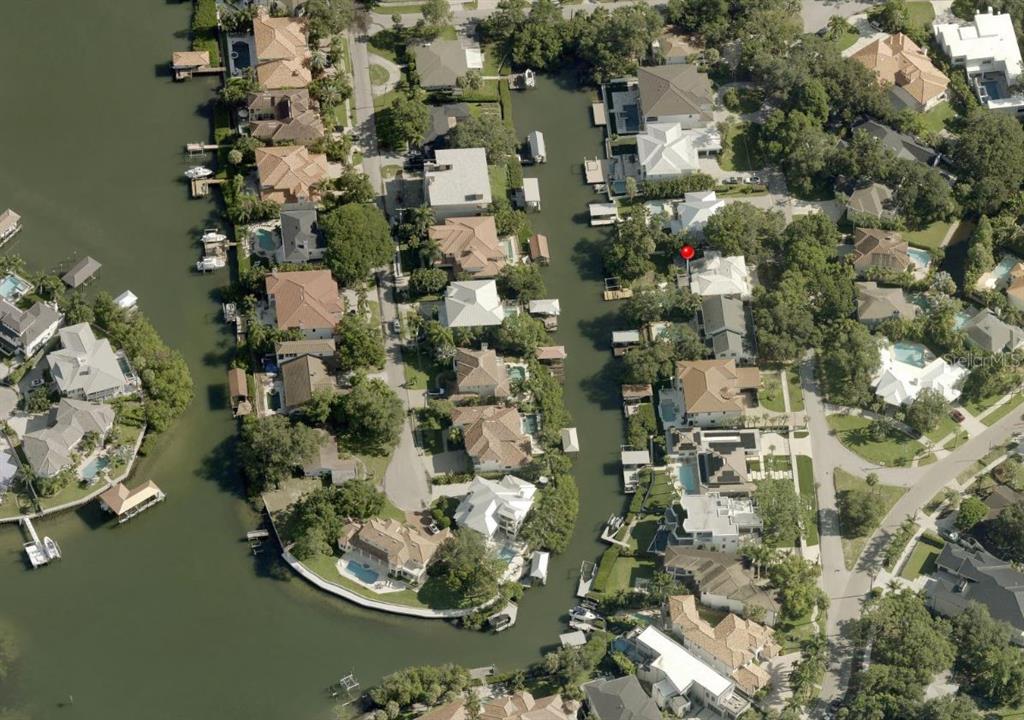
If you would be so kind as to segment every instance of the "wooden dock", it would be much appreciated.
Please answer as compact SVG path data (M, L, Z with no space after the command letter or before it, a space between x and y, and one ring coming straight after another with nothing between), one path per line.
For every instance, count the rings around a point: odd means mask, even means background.
M182 81L190 78L196 75L203 75L222 74L226 72L226 68L222 66L203 66L201 67L173 69L174 77L175 81Z
M198 142L191 142L185 144L185 150L190 156L210 152L215 152L220 149L220 145Z
M218 185L226 182L226 178L205 177L207 178L197 178L191 179L191 193L193 198L206 197L210 194L210 185Z

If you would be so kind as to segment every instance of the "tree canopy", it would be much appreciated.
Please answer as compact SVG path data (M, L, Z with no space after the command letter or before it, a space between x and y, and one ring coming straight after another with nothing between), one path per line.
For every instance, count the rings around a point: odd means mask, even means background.
M338 405L338 415L341 425L350 438L368 450L382 454L388 450L397 442L405 412L401 401L391 387L384 381L378 378L357 377L351 391L341 396Z
M444 542L435 554L435 559L428 571L430 576L444 583L447 589L458 598L459 605L463 607L475 606L492 599L496 596L503 566L494 552L486 543L480 534L468 529L463 529L455 532L454 536Z
M319 441L316 432L302 423L291 423L286 416L274 414L263 418L253 415L246 416L242 422L239 454L242 467L250 482L250 493L257 494L268 489L275 488L292 476L293 470L308 460L319 447Z
M356 314L345 314L337 325L336 332L338 343L337 358L341 372L350 372L364 368L383 368L385 361L385 353L380 329L368 318L360 312Z
M327 241L325 262L337 280L344 285L350 285L366 279L373 268L387 265L392 259L395 249L387 221L376 206L365 204L344 204L321 215L319 223Z

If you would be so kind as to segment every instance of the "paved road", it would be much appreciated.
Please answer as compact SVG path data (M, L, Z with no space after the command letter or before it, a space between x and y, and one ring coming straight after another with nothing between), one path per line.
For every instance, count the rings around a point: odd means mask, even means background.
M366 38L349 32L347 36L350 55L353 67L353 93L351 101L355 103L355 133L356 143L363 153L363 171L367 176L377 195L383 195L383 186L381 174L381 163L378 153L374 114L372 86L369 75L369 56Z

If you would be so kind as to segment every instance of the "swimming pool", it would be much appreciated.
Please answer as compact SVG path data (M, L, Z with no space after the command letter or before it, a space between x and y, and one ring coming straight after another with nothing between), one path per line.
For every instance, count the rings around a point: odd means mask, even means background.
M528 414L523 417L523 431L527 434L535 434L539 428L539 417L535 414Z
M15 301L31 290L32 285L23 279L13 274L9 274L0 279L0 297L10 301Z
M507 564L511 562L518 554L515 548L509 545L500 545L497 550L497 557Z
M908 250L908 255L911 261L920 269L926 269L932 261L932 254L928 251L923 249L910 247Z
M348 572L357 578L362 582L368 584L373 584L379 580L379 574L375 571L366 566L350 560L346 562L346 568Z
M507 373L510 380L515 381L524 381L526 378L526 368L521 365L509 365L507 368Z
M926 359L927 349L922 344L907 342L896 342L893 347L894 356L897 361L920 368L924 367L926 363Z
M99 472L109 466L110 461L107 457L101 456L93 459L82 468L81 473L82 480L87 483L93 481Z
M954 324L956 329L961 329L963 326L973 315L972 313L966 310L961 310L955 315L954 320Z
M1011 254L1003 257L991 272L991 276L997 284L1005 280L1014 266L1018 264L1020 260Z
M679 466L678 471L678 477L680 482L685 490L686 494L699 494L699 482L697 465L693 461Z
M987 95L990 100L997 100L1001 98L1002 94L999 81L992 81L984 81L980 83L985 90Z
M273 254L277 248L276 238L273 230L265 228L256 228L253 232L253 236L259 249L269 254Z
M244 40L236 40L231 43L231 56L235 70L243 70L251 67L251 60L249 43Z

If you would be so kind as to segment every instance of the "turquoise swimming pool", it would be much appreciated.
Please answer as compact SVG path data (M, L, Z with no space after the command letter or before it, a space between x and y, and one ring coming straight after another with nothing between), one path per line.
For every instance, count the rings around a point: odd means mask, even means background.
M697 464L694 462L688 462L679 466L678 471L678 478L684 489L687 494L699 494L699 481Z
M81 473L82 480L87 483L93 481L99 472L109 466L110 461L107 457L101 456L95 458L83 467Z
M896 342L893 347L894 356L897 361L920 368L924 367L926 363L927 350L924 345L918 343L906 342Z
M908 249L908 255L912 262L920 269L927 269L931 263L933 258L932 254L928 251L923 249L912 247Z
M13 274L9 274L0 279L0 297L12 302L17 300L32 289L32 285L23 279Z
M998 284L1005 280L1013 267L1019 263L1019 259L1012 255L1008 255L1003 257L990 273L995 282Z
M277 247L274 231L266 228L258 228L253 231L253 236L259 249L268 254L273 254Z
M524 381L526 377L526 367L519 365L510 365L507 369L507 373L510 380L515 381Z
M368 584L372 584L378 581L379 577L378 573L368 567L354 561L349 560L346 564L347 571L364 583Z

